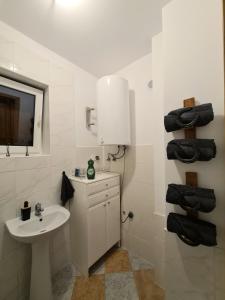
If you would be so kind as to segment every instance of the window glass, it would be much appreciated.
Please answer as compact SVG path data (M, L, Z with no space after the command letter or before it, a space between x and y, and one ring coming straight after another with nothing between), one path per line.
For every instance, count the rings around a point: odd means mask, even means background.
M23 146L33 146L34 138L34 128L35 108L35 104L36 96L32 94L21 91L0 84L0 145Z

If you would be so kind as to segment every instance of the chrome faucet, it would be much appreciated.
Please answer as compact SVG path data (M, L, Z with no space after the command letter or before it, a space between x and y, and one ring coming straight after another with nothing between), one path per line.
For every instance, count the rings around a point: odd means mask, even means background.
M35 206L35 216L41 216L42 211L44 211L44 208L41 207L41 203L38 202Z

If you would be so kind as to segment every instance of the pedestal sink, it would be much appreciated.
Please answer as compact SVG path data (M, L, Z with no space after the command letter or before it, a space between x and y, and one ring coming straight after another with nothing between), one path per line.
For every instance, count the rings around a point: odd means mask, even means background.
M53 234L70 219L70 215L69 211L62 207L58 205L54 205L46 208L45 209L41 216L35 216L33 212L30 219L26 221L22 221L19 217L6 222L6 225L11 235L17 240L26 243L30 243L32 246L32 264L31 277L30 296L30 300L52 300L51 272L50 268L49 253L49 237Z

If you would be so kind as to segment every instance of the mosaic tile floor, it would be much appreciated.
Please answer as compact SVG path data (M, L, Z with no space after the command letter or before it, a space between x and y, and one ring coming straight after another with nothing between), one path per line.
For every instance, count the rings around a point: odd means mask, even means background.
M69 266L65 268L58 274L54 278L53 282L54 300L139 300L164 300L164 291L154 283L154 276L151 265L146 261L140 258L128 254L127 250L121 249L114 249L109 252L96 264L91 268L89 277L82 276Z

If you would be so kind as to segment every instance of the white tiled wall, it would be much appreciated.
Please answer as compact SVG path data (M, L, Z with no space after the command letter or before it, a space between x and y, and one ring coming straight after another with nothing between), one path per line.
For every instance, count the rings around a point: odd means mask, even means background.
M214 139L217 147L217 156L209 162L197 162L189 165L173 161L166 161L166 183L185 183L185 171L198 172L198 183L200 187L214 188L216 197L216 207L210 214L201 213L199 218L214 223L217 227L218 247L191 247L183 243L172 233L166 233L166 263L165 267L167 300L193 299L200 300L212 299L223 300L225 295L224 282L224 235L225 223L224 219L225 205L224 196L225 192L224 183L225 162L224 157L224 70L223 47L223 28L222 1L204 0L204 14L201 0L172 0L163 10L164 73L165 113L182 106L182 100L192 97L195 97L198 104L212 102L215 119L206 126L197 129L197 137ZM183 130L176 133L165 133L165 143L175 138L183 138ZM167 212L176 210L175 206L167 204Z
M125 78L129 81L130 95L131 125L132 144L129 148L125 161L125 170L122 206L126 212L133 211L135 216L133 221L128 221L123 227L123 240L125 247L137 254L150 261L154 266L157 283L164 288L164 215L165 199L164 170L163 166L165 161L164 156L164 144L162 133L162 124L160 123L163 118L161 110L163 107L163 100L160 93L160 100L159 93L154 93L155 89L160 87L161 81L158 85L158 74L153 74L156 68L160 68L160 59L159 54L155 55L150 54L145 56L116 73ZM124 169L123 160L116 162L111 162L111 170L119 171L122 175ZM153 78L153 88L149 88L148 84ZM116 151L115 148L110 151ZM105 153L109 152L108 148Z
M93 159L95 163L94 162L95 169L98 173L98 171L102 171L104 163L103 156L103 147L99 146L95 146L97 147L77 147L76 150L76 166L77 168L81 168L86 170L88 166L88 161L91 157ZM99 160L94 159L96 158L94 157L99 156Z
M37 157L17 157L5 158L4 154L0 153L0 300L20 300L28 299L31 261L31 251L30 246L17 242L10 237L4 225L5 221L18 215L21 206L25 200L29 201L33 207L38 200L45 206L54 203L59 203L60 197L61 174L63 170L70 174L76 165L76 145L81 144L76 129L76 110L85 99L88 105L89 95L92 95L91 101L95 101L95 86L96 78L53 53L3 23L0 23L0 67L13 70L17 73L49 86L50 148L50 153ZM63 230L59 231L52 241L51 246L51 262L54 273L70 261L69 226L67 225ZM87 142L92 145L92 135L86 134ZM77 130L83 131L86 125L81 122Z
M110 169L121 173L121 178L124 178L122 192L122 211L126 211L126 215L131 210L134 214L134 220L129 220L123 224L122 228L123 242L123 246L135 254L148 260L153 266L155 271L157 283L163 287L164 285L164 235L164 217L156 214L154 210L155 206L154 199L155 199L154 188L155 184L154 179L153 159L154 155L152 145L138 145L129 147L127 153L126 158L116 162L111 162ZM124 215L122 219L126 219Z

